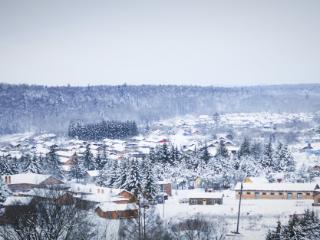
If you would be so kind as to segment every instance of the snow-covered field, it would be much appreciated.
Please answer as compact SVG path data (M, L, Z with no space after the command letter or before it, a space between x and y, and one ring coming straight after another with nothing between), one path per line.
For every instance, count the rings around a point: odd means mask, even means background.
M228 239L247 239L249 240L264 239L268 229L275 227L278 220L286 224L290 215L303 213L307 209L313 209L319 213L320 211L317 207L312 207L313 200L242 200L241 208L240 229L239 231L241 234L237 236L229 236ZM230 233L236 229L238 206L239 201L235 197L234 191L228 190L222 192L224 196L222 205L190 205L187 203L179 203L179 200L188 196L198 193L202 189L196 189L192 190L183 190L173 191L173 196L163 204L159 204L157 205L160 215L167 221L180 218L186 218L194 215L198 213L211 215L217 217L222 217L226 220Z

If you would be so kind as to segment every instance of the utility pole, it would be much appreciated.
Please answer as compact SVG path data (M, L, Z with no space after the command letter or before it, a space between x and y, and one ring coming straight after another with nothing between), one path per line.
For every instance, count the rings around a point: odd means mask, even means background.
M139 239L139 240L143 239L141 237L141 208L140 199L138 196L138 225Z
M240 214L241 203L243 188L243 182L241 182L240 194L239 199L238 215L237 218L237 228L235 234L240 234L239 231Z
M146 214L146 206L144 206L143 210L144 208L143 219L143 239L145 240L146 238L146 226L145 222Z
M163 218L164 220L165 209L165 205L164 207L165 201L164 194L162 194L163 198Z

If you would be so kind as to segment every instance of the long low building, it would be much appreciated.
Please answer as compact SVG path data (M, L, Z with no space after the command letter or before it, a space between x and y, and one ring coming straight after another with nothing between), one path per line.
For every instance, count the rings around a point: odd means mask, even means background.
M242 196L243 199L313 199L314 191L319 188L319 185L315 183L243 183ZM236 198L239 198L240 194L241 186L240 182L236 184L235 190L236 194Z

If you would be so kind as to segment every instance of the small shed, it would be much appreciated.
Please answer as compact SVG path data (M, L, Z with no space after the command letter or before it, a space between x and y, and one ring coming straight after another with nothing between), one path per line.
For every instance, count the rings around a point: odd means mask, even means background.
M192 194L188 197L189 201L189 205L213 205L217 204L222 205L223 203L223 194L219 192L192 192Z

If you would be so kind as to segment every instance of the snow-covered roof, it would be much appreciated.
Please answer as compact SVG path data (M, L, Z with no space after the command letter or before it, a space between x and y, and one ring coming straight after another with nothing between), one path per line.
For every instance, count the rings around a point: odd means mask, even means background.
M119 194L123 191L125 190L121 189L117 189L109 188L98 186L94 184L90 184L72 183L65 185L71 188L68 190L76 194L75 197L80 197L86 200L91 201L98 202L113 201L120 200L124 200L125 198L119 196Z
M264 177L248 177L245 179L246 183L260 183L258 184L265 183L269 183L269 181Z
M5 181L5 177L9 175L11 179L10 184L39 184L41 183L50 177L52 176L50 175L39 174L31 173L24 173L20 174L8 175L2 176L3 181Z
M98 170L88 170L87 173L90 177L97 177L98 176L100 171Z
M3 204L4 206L19 205L27 205L32 201L33 197L19 196L9 196Z
M69 151L58 151L55 153L59 156L64 157L69 157L69 158L73 156L75 153L75 151L71 151L73 150Z
M121 211L130 210L134 210L138 208L136 204L134 203L123 204L119 204L111 202L105 202L103 203L98 205L98 206L101 210L105 212L110 211Z
M156 183L160 185L167 184L171 184L171 181L169 180L161 180L163 181L159 181Z
M62 190L55 189L39 188L35 188L37 189L32 189L27 192L23 193L24 196L30 196L47 197L58 197L64 195L66 192Z
M317 185L316 183L243 183L243 190L245 191L249 190L250 191L300 191L314 191ZM235 187L235 190L239 191L241 187L241 183L239 181Z

